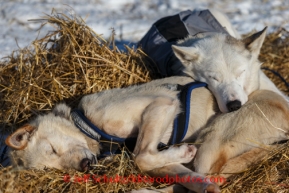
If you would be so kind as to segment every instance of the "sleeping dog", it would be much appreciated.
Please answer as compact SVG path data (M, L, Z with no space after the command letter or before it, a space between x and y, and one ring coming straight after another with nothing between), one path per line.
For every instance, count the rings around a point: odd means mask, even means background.
M12 148L11 159L14 164L26 168L38 168L51 167L60 169L71 168L82 171L89 169L97 160L96 156L100 153L100 138L104 136L109 141L127 143L128 139L135 139L136 143L133 152L136 163L140 169L152 175L161 177L167 175L172 176L205 178L204 174L211 172L227 171L226 166L230 167L230 172L234 173L234 168L229 164L231 159L263 144L268 144L288 138L287 133L289 129L289 110L287 102L279 95L271 91L257 91L249 97L249 102L238 111L220 115L215 99L209 90L201 83L194 83L190 77L171 77L121 89L113 89L89 95L83 97L77 109L73 110L65 104L59 104L47 115L39 115L36 119L20 128L7 138L6 143ZM203 183L194 183L178 182L182 187L197 192L221 192L216 184L204 181ZM187 144L191 142L202 142L194 163L196 173L182 164L192 162L197 151L196 146ZM188 97L189 104L180 102L183 95ZM157 148L163 144L171 146L161 151ZM183 125L180 134L176 129L175 125ZM178 146L173 146L174 143L183 143ZM182 117L189 118L184 122ZM173 191L172 187L167 191Z

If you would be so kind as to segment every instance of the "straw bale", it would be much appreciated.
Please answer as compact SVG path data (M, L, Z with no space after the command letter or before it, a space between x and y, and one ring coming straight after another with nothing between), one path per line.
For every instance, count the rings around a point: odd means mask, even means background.
M156 77L157 73L143 57L141 50L132 49L127 47L128 53L120 52L113 44L113 35L110 41L105 40L87 26L83 20L77 16L69 17L63 14L46 15L42 21L44 25L50 24L54 29L44 37L33 42L31 47L17 50L0 62L0 105L2 110L0 114L0 133L10 132L34 116L47 111L56 103L63 100L73 107L81 97L86 94L116 87L123 87L133 84L147 82ZM123 192L142 187L154 188L159 185L148 183L96 183L92 175L115 177L117 173L119 176L140 175L146 176L137 167L133 161L132 155L127 151L123 151L120 155L112 156L107 159L100 160L98 165L88 173L90 177L87 182L80 181L86 174L71 170L65 171L53 169L35 170L21 170L9 167L0 169L0 186L2 192ZM289 151L287 142L274 150L264 160L245 171L230 178L230 182L222 187L222 192L287 192L289 179L288 163ZM288 80L289 59L288 55L289 41L288 31L280 30L267 36L260 55L260 60L264 62L263 67L267 67L278 72L284 79ZM269 71L264 71L282 91L289 95L288 86L277 76Z

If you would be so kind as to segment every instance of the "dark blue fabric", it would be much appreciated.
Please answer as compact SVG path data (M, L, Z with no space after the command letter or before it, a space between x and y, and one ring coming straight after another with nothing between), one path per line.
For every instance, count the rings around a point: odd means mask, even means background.
M102 147L100 156L98 157L100 158L113 154L121 153L120 149L125 146L126 147L131 151L133 151L136 143L137 138L122 138L115 136L107 134L92 123L90 121L83 113L80 109L75 109L71 111L77 114L85 123L99 135L100 135L100 139L95 139L95 137L91 135L82 128L82 126L76 123L75 124L81 131L89 137L98 141L99 141Z
M78 109L74 109L73 112L77 113L87 125L88 125L97 133L102 137L100 138L106 140L110 141L123 143L125 140L129 140L129 138L121 138L116 136L110 135L101 130L96 126L90 122L83 113L83 112ZM88 134L81 129L83 128L81 128L77 125L76 125L80 130L86 134ZM135 138L131 138L132 140Z
M174 126L170 142L169 143L170 145L177 144L182 142L187 132L189 124L190 115L191 109L190 110L191 100L191 94L194 89L202 87L206 87L207 85L206 83L198 82L193 82L186 85L184 85L179 95L179 98L182 104L182 111L174 121Z
M0 138L1 143L0 148L0 164L4 167L11 165L9 156L9 152L10 148L4 143L6 138L9 136L7 135L1 135Z
M191 99L191 93L194 89L202 87L206 87L208 85L205 83L199 82L195 82L190 84L188 90L186 94L186 103L185 101L186 109L185 126L184 130L185 129L182 136L179 140L178 143L180 143L184 138L187 132L189 123L190 115L191 107L190 109Z

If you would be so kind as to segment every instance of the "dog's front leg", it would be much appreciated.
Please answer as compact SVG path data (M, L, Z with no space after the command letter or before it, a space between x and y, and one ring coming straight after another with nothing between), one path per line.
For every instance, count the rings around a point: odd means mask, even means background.
M161 167L163 168L158 168L148 172L151 176L163 177L164 179L168 181L168 183L176 183L181 185L189 190L199 193L207 192L208 193L219 193L220 191L219 187L215 184L210 181L210 178L206 178L206 177L198 173L192 171L186 167L181 164L170 164L172 165ZM176 191L169 189L172 190L168 192L179 192L177 193L187 192L187 190L182 189L184 190L179 189Z
M157 168L173 163L186 163L192 160L196 152L196 148L194 146L185 144L179 147L172 147L167 150L162 151L158 151L157 147L163 135L168 129L172 129L172 124L175 117L179 110L179 101L176 99L168 97L157 97L151 104L147 106L142 115L142 121L137 140L136 146L134 152L135 156L135 160L140 169L144 171L148 171Z

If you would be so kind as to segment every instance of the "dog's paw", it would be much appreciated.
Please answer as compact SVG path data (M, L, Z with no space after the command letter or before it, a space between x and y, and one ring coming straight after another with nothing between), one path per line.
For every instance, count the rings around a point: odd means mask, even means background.
M218 185L214 184L208 184L205 190L206 193L220 193L221 191Z
M193 145L184 144L179 147L180 158L182 162L180 163L187 163L191 161L195 156L197 151L197 148Z

